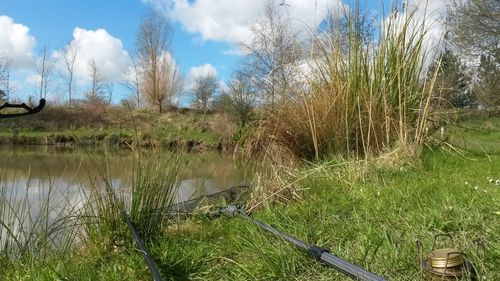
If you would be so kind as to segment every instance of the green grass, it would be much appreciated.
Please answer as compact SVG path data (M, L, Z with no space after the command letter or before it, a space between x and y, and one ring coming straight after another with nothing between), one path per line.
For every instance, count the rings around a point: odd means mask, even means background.
M428 252L434 234L451 233L454 237L458 247L467 253L478 268L481 275L492 281L500 277L496 267L500 260L499 237L500 187L487 182L487 176L500 178L500 157L469 160L437 151L425 151L422 168L400 171L386 170L377 172L374 178L359 184L351 184L330 179L328 173L316 175L303 184L308 189L302 203L290 206L281 206L256 214L256 217L306 241L328 248L337 255L393 280L414 280L420 278L415 241L421 238ZM281 240L262 232L248 222L234 218L214 221L196 220L187 223L187 231L180 230L176 235L161 241L157 247L161 252L172 253L174 257L169 257L167 264L181 260L186 252L194 256L194 266L190 265L193 256L186 259L191 279L216 280L270 279L281 280L320 280L343 279L334 270L320 265ZM484 240L487 251L483 259L476 256L473 241L478 238ZM202 253L201 257L193 253Z
M499 143L500 137L500 117L483 117L481 118L477 118L469 119L460 123L460 127L456 127L450 126L450 142L453 144L470 151L470 152L481 153L487 152L490 154L500 154L500 147Z
M198 141L212 146L227 137L225 132L218 131L218 115L211 113L204 114L193 112L182 113L178 112L172 112L161 115L144 111L127 112L128 111L110 111L103 122L80 122L75 125L67 120L54 118L49 120L39 120L33 117L29 117L0 124L0 138L12 139L15 135L19 139L31 138L30 143L36 143L36 139L47 138L62 142L68 142L78 144L96 144L105 142L114 143L130 143L136 139L136 131L138 132L140 144L168 145L170 141L184 142L191 141ZM50 115L50 111L46 114Z
M327 165L300 183L305 189L302 202L279 205L254 213L255 217L310 243L328 248L336 255L393 280L420 280L421 276L417 258L416 240L420 239L424 245L424 253L429 252L433 236L440 233L449 233L453 235L457 247L465 252L477 268L480 277L489 280L499 280L500 274L497 267L500 262L500 187L488 181L488 177L500 180L500 155L463 152L463 156L437 147L424 149L420 165L388 168L374 168L360 180L350 181L333 176L339 170ZM148 246L166 280L348 280L332 268L325 267L287 243L264 232L245 220L234 218L209 219L197 214L192 219L170 226L160 235L149 241ZM129 242L122 248L108 244L83 248L69 256L54 256L43 263L33 260L11 264L6 271L7 280L53 280L59 275L72 280L151 280L150 275L138 251ZM496 130L489 132L478 131L474 133L475 138L495 142ZM496 118L471 122L471 126L478 128L490 122L496 126L500 123ZM484 254L476 255L474 242L480 238L485 244Z

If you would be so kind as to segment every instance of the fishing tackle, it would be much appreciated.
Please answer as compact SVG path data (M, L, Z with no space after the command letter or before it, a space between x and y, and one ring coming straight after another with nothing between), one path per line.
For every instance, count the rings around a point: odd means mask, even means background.
M262 229L276 236L284 239L300 249L305 250L311 254L315 259L333 267L343 273L356 280L377 281L385 281L386 279L338 257L330 253L328 249L320 247L316 245L307 243L285 233L265 223L252 218L240 207L232 204L226 208L210 212L209 216L213 218L219 217L223 215L230 217L238 216L247 220L253 223Z

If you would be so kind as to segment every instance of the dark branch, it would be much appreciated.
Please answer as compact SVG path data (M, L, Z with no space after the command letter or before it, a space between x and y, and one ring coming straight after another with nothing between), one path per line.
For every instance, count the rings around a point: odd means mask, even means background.
M15 104L5 103L2 105L0 105L0 119L7 118L17 117L19 116L30 115L35 114L39 112L44 108L46 103L45 99L40 99L38 106L34 107L30 107L24 103L19 104ZM6 108L20 108L25 110L25 112L13 113L2 114L1 111Z

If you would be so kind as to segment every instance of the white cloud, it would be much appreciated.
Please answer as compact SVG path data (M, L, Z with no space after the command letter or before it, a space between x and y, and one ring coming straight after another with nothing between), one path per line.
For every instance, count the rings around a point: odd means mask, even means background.
M218 72L216 68L212 65L212 64L208 63L207 64L191 67L186 77L185 82L185 86L183 96L188 97L192 95L192 93L190 92L193 88L195 84L195 78L204 75L212 75L217 76Z
M389 17L396 17L396 21L401 27L405 23L407 16L412 15L412 20L408 31L410 34L416 31L419 31L421 24L425 23L426 33L424 39L424 43L423 50L426 56L424 63L426 68L438 54L443 50L444 44L443 38L445 31L445 24L447 8L447 0L436 0L432 1L424 0L409 0L406 8ZM386 21L391 20L387 18Z
M189 77L196 77L204 75L210 75L217 76L218 72L216 68L212 65L208 63L203 65L192 67L191 66L189 73Z
M29 33L29 29L27 26L14 22L13 19L7 16L0 16L0 56L4 56L8 58L10 65L13 69L23 68L31 66L33 62L33 49L36 44L35 38Z
M168 15L183 26L187 31L201 35L202 39L206 40L225 41L233 44L237 44L243 42L248 43L252 36L251 27L264 17L264 9L268 0L198 0L194 1L184 0L142 0ZM280 6L284 9L288 9L294 29L301 30L305 27L316 27L321 20L325 17L329 9L339 7L340 0L286 0L286 5Z
M77 48L77 55L75 65L75 74L81 83L89 80L89 61L94 59L99 69L108 79L117 81L123 77L123 71L129 63L130 59L128 53L123 47L121 40L113 36L103 29L91 30L87 30L82 28L76 27L73 32L73 38L69 45L73 48ZM64 50L54 51L53 55L56 60L59 69L63 69L63 62Z

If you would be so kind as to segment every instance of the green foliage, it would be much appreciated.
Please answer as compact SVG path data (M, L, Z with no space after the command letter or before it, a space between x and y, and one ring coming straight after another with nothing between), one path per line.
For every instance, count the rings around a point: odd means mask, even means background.
M472 105L476 102L473 96L469 86L471 78L466 73L465 67L457 56L450 50L445 50L434 64L430 66L430 70L428 72L430 76L437 74L435 77L434 95L436 99L434 106L438 108L451 108L468 106Z
M500 106L500 66L498 62L496 62L490 57L482 55L480 60L480 64L478 68L478 76L479 80L477 86L475 90L479 100L483 106L489 107L496 106Z
M466 138L469 142L467 149L476 148L474 153L454 154L435 148L424 151L421 165L375 166L359 180L356 169L352 170L334 161L302 168L307 176L299 183L304 190L302 202L277 206L257 212L253 216L301 239L329 249L336 255L388 278L398 280L417 280L421 278L414 241L420 239L428 252L434 234L449 232L455 237L456 247L466 252L478 271L479 277L494 280L500 278L496 266L499 262L499 203L500 189L486 178L500 178L500 147L497 141L500 124L499 118L469 119L451 131L450 142L462 145L461 140ZM320 265L305 253L299 251L284 241L258 229L255 225L237 218L206 219L203 215L195 215L192 219L153 230L155 236L147 245L164 278L176 280L253 280L257 279L288 280L338 280L345 277L331 268ZM0 273L8 280L50 280L66 278L80 280L150 280L150 275L140 255L127 241L122 247L112 242L115 235L128 233L118 216L113 227L109 223L88 224L101 231L108 225L108 236L103 233L90 243L85 244L76 251L63 254L53 250L42 259L30 252L21 260L8 258L3 254L0 258ZM155 198L140 194L152 188L152 195L162 191L153 187L152 180L165 187L171 177L163 173L169 162L174 172L185 161L173 155L166 158L144 159L141 170L136 176L136 202L152 202L152 207L138 203L135 219L138 227L145 231L154 220L148 214L159 209ZM487 251L482 255L476 255L474 241L477 237L484 241ZM137 220L147 220L141 225ZM91 215L95 220L102 217ZM157 196L168 200L168 196Z
M257 91L253 84L248 76L240 72L238 72L228 86L228 90L221 93L216 100L216 104L218 107L234 116L238 121L241 128L245 127L253 118L254 114L254 109L256 105Z
M130 201L131 199L130 217L136 224L137 229L147 238L158 237L164 230L169 223L170 217L170 207L173 203L181 181L180 177L189 160L188 156L182 153L162 153L158 152L148 158L144 159L139 158L137 164L137 170L132 185Z
M128 241L132 239L124 220L124 211L129 212L132 222L144 240L150 241L162 236L169 223L171 206L180 181L180 174L190 158L180 154L163 153L137 154L137 166L131 171L132 185L130 189L125 186L116 186L109 175L106 159L94 159L94 166L99 172L100 177L89 176L91 190L70 188L62 190L42 186L34 187L28 182L26 188L6 185L0 188L0 276L9 276L9 281L24 278L31 280L53 280L65 275L65 270L77 270L74 275L78 279L90 276L92 280L115 280L128 276L136 280L141 280L150 273L144 268L140 270L136 269L144 265L141 256ZM66 263L69 256L77 260L77 263ZM92 268L80 268L80 262L85 263ZM101 271L95 272L98 267Z
M117 145L136 144L140 146L164 146L172 142L185 143L189 141L199 141L208 147L214 146L225 136L215 129L213 124L218 122L216 114L210 113L202 114L188 110L168 113L160 115L146 111L135 111L129 112L122 109L113 107L107 108L104 116L100 115L93 119L92 114L85 114L85 107L68 108L52 106L38 115L24 118L8 120L0 124L0 137L4 137L6 142L11 142L15 139L18 144L50 144L56 142L65 142L78 145L91 145L106 144ZM232 126L232 120L226 120L229 124L223 126ZM139 139L135 138L135 129L139 134ZM95 123L89 122L94 119Z
M30 178L24 186L2 181L0 188L0 261L5 262L22 259L27 257L35 259L42 259L52 252L63 255L72 250L74 243L79 239L79 234L75 230L78 219L78 192L74 190L56 190L52 184L45 186L34 186ZM72 203L65 200L70 196L77 197Z

